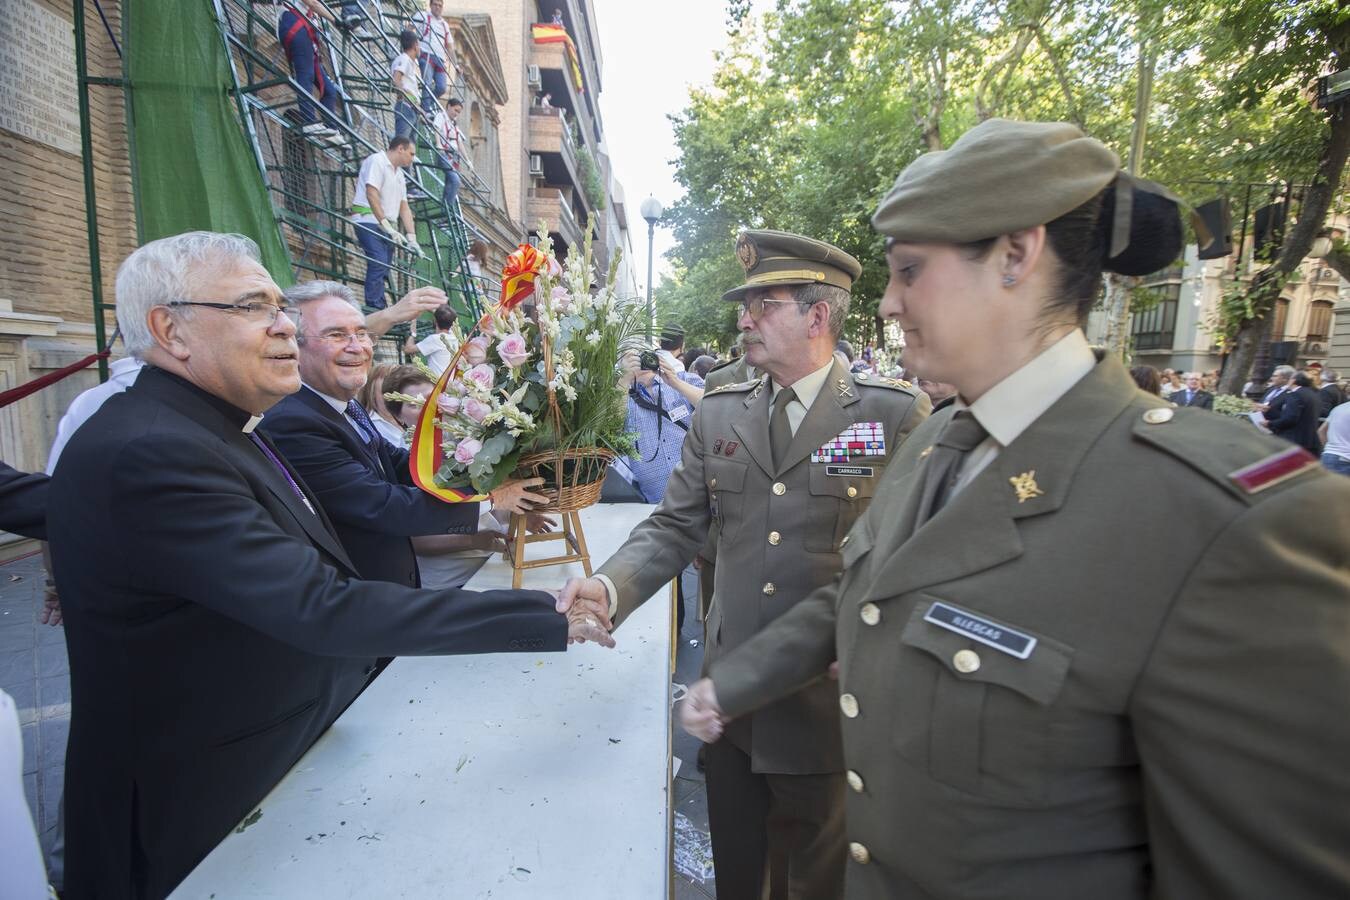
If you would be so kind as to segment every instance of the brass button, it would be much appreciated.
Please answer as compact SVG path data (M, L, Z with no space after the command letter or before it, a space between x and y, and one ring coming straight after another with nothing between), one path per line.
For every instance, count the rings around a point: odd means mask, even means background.
M923 459L930 455L933 450L933 446L930 446L925 448L919 453L918 458Z
M864 604L860 609L860 616L862 620L866 625L873 626L877 625L881 619L881 613L879 607L875 604L870 602Z
M774 546L780 545L781 537L780 533L776 531L771 531L768 536L768 543Z
M841 710L846 717L851 718L856 718L859 713L859 707L856 697L850 693L845 693L840 696L839 701Z
M771 595L775 593L776 588L773 582L768 582L763 585L762 592L767 595Z
M980 668L981 662L979 655L975 651L968 649L962 649L955 653L952 660L954 668L959 672L965 674L973 673Z
M1146 411L1143 415L1143 420L1148 424L1154 425L1163 424L1171 420L1174 416L1174 411L1170 408L1154 408Z
M851 789L857 793L862 793L864 789L864 783L861 777L856 771L848 770L846 774L846 779Z
M785 495L787 489L785 484L781 482L775 482L772 486L772 493L779 496Z
M717 479L718 478L714 477L710 480L709 485L710 489L716 489L717 483Z
M850 535L845 535L845 537L841 540L840 545L840 549L847 545L850 539Z
M865 865L870 862L870 851L862 844L858 842L850 842L849 847L849 852L851 857L855 862Z
M851 499L857 497L858 493L858 489L854 486L849 486L846 491L847 496Z

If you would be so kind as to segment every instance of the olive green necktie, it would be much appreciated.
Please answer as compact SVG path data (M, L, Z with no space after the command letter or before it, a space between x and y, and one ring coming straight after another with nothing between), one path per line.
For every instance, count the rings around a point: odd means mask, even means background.
M774 398L773 409L770 422L770 433L771 447L775 470L779 469L791 443L793 435L785 407L797 396L791 388L782 388Z
M931 518L942 508L959 478L961 464L967 454L984 440L988 433L968 410L960 410L944 429L928 459L928 469L924 479L917 525L921 525Z

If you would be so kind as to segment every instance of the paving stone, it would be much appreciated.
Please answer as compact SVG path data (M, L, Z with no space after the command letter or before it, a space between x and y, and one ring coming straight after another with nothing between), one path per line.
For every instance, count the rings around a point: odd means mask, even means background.
M39 724L41 736L41 767L44 769L54 764L64 763L67 738L69 731L70 721L69 716L42 720Z
M40 717L48 718L54 716L69 715L70 693L70 683L68 674L60 674L38 679L37 698L40 710Z
M26 622L14 622L0 625L0 655L7 655L16 651L31 649L38 642L34 626Z
M31 648L15 650L0 656L0 685L15 684L27 681L32 681L36 676L36 652Z
M21 726L22 752L23 752L22 773L26 775L38 772L40 767L39 746L40 737L38 724L35 722L31 724Z
M38 720L37 688L36 679L30 678L24 681L7 685L0 685L0 690L3 690L13 698L16 706L21 726Z
M43 646L58 644L65 646L65 635L63 626L56 626L44 625L39 623L37 627L38 643Z
M42 644L38 647L38 677L43 678L55 675L68 675L69 668L65 642Z

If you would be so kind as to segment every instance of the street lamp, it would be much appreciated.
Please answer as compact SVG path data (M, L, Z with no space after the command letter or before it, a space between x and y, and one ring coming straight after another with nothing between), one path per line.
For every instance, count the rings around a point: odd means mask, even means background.
M653 264L654 232L655 226L663 214L663 208L660 202L650 195L640 204L640 214L647 221L649 228L648 269L646 291L647 313L647 338L649 343L652 338L654 312L652 296Z

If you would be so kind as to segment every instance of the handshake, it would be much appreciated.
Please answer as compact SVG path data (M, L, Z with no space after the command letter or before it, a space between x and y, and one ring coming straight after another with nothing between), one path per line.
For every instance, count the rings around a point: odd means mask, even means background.
M610 633L614 628L609 611L609 595L602 581L593 577L583 579L574 577L569 579L560 591L555 593L557 611L566 615L568 622L568 644L581 643L590 640L609 648L615 647L615 642Z
M607 647L614 647L615 643L610 633L613 627L609 614L610 597L604 583L596 578L570 578L557 595L556 610L568 617L568 643L583 643L588 639ZM718 704L712 680L704 677L691 686L681 705L680 718L683 729L703 742L713 742L719 739L728 720ZM831 664L829 676L837 678L837 664Z

